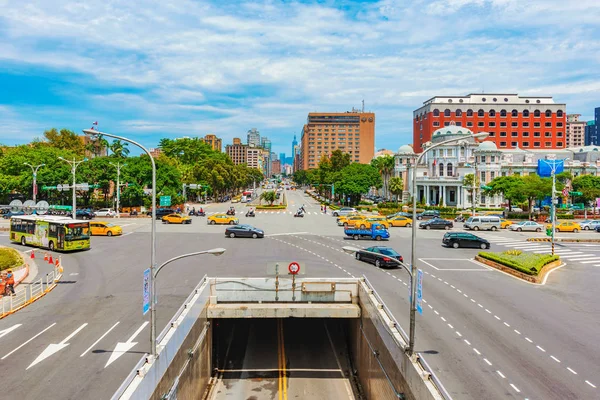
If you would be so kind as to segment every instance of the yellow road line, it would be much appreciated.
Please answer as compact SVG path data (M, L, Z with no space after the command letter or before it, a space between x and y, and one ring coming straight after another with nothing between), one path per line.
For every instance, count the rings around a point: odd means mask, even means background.
M287 392L287 378L286 363L285 346L284 335L283 324L283 320L279 320L281 321L280 328L281 326L281 345L282 355L281 360L282 358L282 374L283 380L282 384L283 388L283 399L286 400L288 399Z
M278 364L278 388L279 400L283 400L282 382L281 355L281 337L280 328L280 320L277 320L276 326L277 334L277 342Z

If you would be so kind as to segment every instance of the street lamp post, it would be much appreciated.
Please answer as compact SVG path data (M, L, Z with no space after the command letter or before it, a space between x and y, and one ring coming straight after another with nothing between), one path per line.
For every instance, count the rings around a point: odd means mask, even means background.
M76 220L76 170L79 165L87 160L87 157L80 161L76 161L74 157L73 160L68 160L62 157L58 157L59 159L68 163L71 165L72 181L72 218Z
M28 163L23 164L28 166L32 169L33 175L33 179L32 196L34 204L36 202L37 194L37 172L40 167L45 166L43 163L39 165L35 166L32 165Z
M416 285L413 278L417 276L416 253L417 219L416 207L417 205L417 181L416 172L420 161L428 152L440 146L464 140L464 137L460 137L450 139L437 143L426 149L418 156L412 170L412 217L413 221L412 225L411 242L411 296L410 319L409 347L407 351L408 355L412 356L414 350L415 332L416 304ZM484 139L490 135L486 132L482 132L471 136L477 139Z
M126 164L120 164L120 161L115 164L111 162L108 163L113 166L117 169L117 178L116 199L116 209L117 207L116 214L117 218L120 218L120 171L121 167L126 166Z
M154 159L147 148L132 140L119 136L90 129L84 129L83 131L86 135L90 135L94 137L104 136L109 137L130 143L140 148L149 156L152 168L152 208L151 215L152 219L151 226L151 265L150 284L151 288L154 288L154 274L156 267L156 167ZM152 355L156 357L156 351L155 340L152 340L156 337L155 326L151 326L151 343ZM150 306L151 319L154 318L155 308L152 300ZM152 291L150 299L153 299L154 294Z
M155 358L157 356L156 333L156 317L155 306L157 302L155 284L157 277L162 268L174 261L189 257L205 254L211 254L217 256L221 255L227 250L223 248L215 248L209 250L194 252L181 255L171 258L163 263L151 273L152 277L151 290L150 298L151 298L151 318L151 332L152 354Z
M556 219L556 204L558 200L556 196L556 171L557 167L556 160L553 160L551 168L552 184L551 209L551 224L552 228L551 237L551 254L554 255L555 253L555 241ZM570 158L566 158L562 160L564 167L564 163ZM549 164L551 164L546 160L540 160Z

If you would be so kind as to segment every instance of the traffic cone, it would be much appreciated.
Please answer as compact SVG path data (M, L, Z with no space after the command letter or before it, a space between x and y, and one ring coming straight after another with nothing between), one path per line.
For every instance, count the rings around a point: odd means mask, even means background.
M52 255L50 255L48 260L49 264L54 264L53 260Z
M31 259L35 259L35 255L34 250L32 250L30 256Z
M44 253L44 261L48 261L48 253Z

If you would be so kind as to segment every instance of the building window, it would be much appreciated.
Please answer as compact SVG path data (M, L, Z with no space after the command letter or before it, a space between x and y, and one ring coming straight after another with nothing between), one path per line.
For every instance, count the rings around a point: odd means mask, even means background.
M523 117L529 117L530 115L530 114L529 110L524 110L523 113Z
M511 147L518 147L518 142L514 141L512 142L511 143Z
M525 147L529 147L529 142L522 142L522 146Z
M527 128L529 127L529 122L523 122L522 125L522 127Z
M552 145L552 143L550 142L545 142L545 147L551 147Z
M512 133L511 131L511 137L518 137L518 133L517 131L513 131Z
M514 109L513 109L511 113L512 117L518 117L518 110Z
M469 127L473 127L473 122L472 121L468 121L466 126Z
M485 113L483 109L479 109L478 112L478 117L484 117Z
M496 127L496 123L494 121L490 121L489 123L489 127Z
M467 117L472 117L473 115L473 111L472 109L468 109L467 112Z
M440 114L439 110L438 109L434 109L433 111L433 115L434 117L438 117Z
M563 132L562 131L558 131L557 133L557 137L562 137L563 136Z
M495 137L495 131L489 131L489 136L491 137Z
M500 111L500 117L505 118L507 115L507 111L503 109L503 110Z
M552 133L550 132L545 132L545 137L552 137Z
M456 126L462 126L462 122L458 121L460 122L455 122Z
M450 122L449 121L445 121L444 124L444 126L449 126L450 124Z
M534 137L540 137L541 135L541 133L539 132L534 132Z
M557 147L563 147L563 142L557 142Z
M479 121L478 123L478 127L484 127L485 125L486 124L482 121Z
M523 137L529 137L529 132L527 131L523 131L522 134Z
M444 114L444 116L449 117L451 116L451 112L450 109L445 109Z
M486 175L485 171L481 171L480 174L480 181L481 183L485 183L487 182L486 179ZM483 198L485 197L483 195L482 197L482 202L484 202Z
M551 118L552 116L552 111L550 110L546 110L545 115L547 118Z
M511 127L518 127L518 122L514 121L512 122L511 123Z
M500 137L505 137L507 136L507 132L503 131L500 132Z
M545 122L545 127L552 127L552 123L550 122Z
M507 127L507 123L506 121L502 121L501 123L500 121L500 127Z
M441 163L439 165L439 177L444 176L444 165L445 164Z
M462 116L462 111L461 109L457 109L455 112L455 116Z
M534 112L534 116L535 118L539 118L541 115L541 114L540 110L535 110Z
M493 156L490 156L490 162L493 163L495 162L495 156L491 155Z
M453 177L453 167L452 163L448 163L447 168L447 176L451 177L452 175Z
M495 177L495 173L494 171L490 171L490 180L493 180Z
M500 147L506 147L506 142L502 141L501 143L500 141Z
M490 110L488 113L489 117L495 117L496 115L496 113L494 109Z
M556 114L558 116L556 117L562 118L563 116L563 112L562 110L558 110Z
M480 159L481 163L486 163L486 156L480 156Z
M556 126L562 128L563 127L563 123L561 122L557 122Z
M423 125L421 122L420 127L421 132L423 129Z
M434 127L438 127L440 126L440 122L438 121L434 121L433 124Z
M534 147L540 147L540 142L534 142Z

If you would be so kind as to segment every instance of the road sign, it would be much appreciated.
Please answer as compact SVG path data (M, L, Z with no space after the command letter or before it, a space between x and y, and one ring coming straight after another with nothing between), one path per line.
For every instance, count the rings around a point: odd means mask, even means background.
M295 275L299 273L301 268L300 269L300 265L296 262L291 262L288 267L288 270L290 274Z
M11 201L9 205L10 208L12 212L20 211L22 207L22 203L20 200L16 199L12 201Z
M417 275L417 296L416 307L418 312L422 315L423 313L422 304L423 290L422 286L423 278L423 271L419 269Z
M23 203L23 210L25 214L32 214L33 211L36 203L32 200L28 200Z
M196 184L189 184L189 188L192 189L197 189L198 187L198 185Z
M567 188L564 188L562 191L562 195L566 197L569 193Z
M271 262L267 262L267 275L285 275L289 273L288 267L292 261L287 260L287 261L280 260L280 261ZM300 266L299 270L298 275L305 275L307 272L307 268L304 262L292 262Z
M149 268L144 271L143 280L143 315L146 315L150 308L150 277L151 271Z
M160 206L170 206L171 204L171 196L160 196Z
M39 201L36 205L36 213L42 215L46 214L48 210L49 206L49 205L46 201L42 200L43 201Z
M42 186L42 190L53 190L57 189L57 186Z

